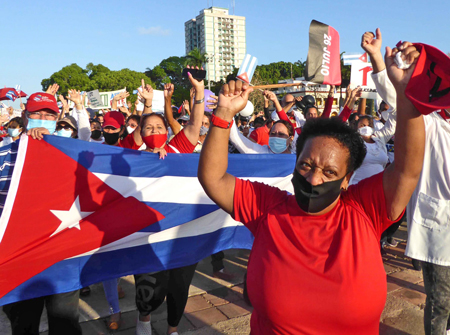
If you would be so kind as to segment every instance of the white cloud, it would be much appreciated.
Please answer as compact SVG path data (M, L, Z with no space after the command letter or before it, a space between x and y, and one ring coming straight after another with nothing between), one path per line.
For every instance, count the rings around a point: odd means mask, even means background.
M147 28L141 27L138 29L139 34L144 35L164 36L166 36L170 34L170 30L168 29L164 29L159 26L155 27L151 27Z

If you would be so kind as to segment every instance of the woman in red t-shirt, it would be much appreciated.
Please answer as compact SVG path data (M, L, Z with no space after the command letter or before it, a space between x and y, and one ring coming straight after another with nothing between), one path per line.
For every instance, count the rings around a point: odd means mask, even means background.
M227 126L237 112L244 107L252 90L247 84L231 81L222 88L212 127L202 149L199 165L198 178L209 197L236 220L242 222L255 236L249 263L247 281L249 298L254 308L251 321L252 334L307 334L311 335L334 334L355 334L374 335L379 333L379 321L386 297L386 278L379 250L379 237L386 228L401 217L420 176L424 154L425 130L423 117L406 97L405 89L413 72L418 53L410 43L402 48L405 58L413 61L410 70L397 69L392 51L387 49L388 74L397 92L397 119L396 146L400 145L401 151L395 150L395 162L383 172L348 188L351 175L361 165L365 155L365 144L357 132L337 118L308 120L297 142L297 157L292 180L294 195L267 185L237 178L227 173L228 161L227 143L230 132Z
M133 141L129 145L140 147L143 143L147 147L146 151L159 153L162 158L168 153L192 153L197 145L204 112L204 85L203 80L197 80L189 74L189 79L195 90L195 99L193 108L190 119L183 129L168 142L168 125L163 115L154 113L148 114L143 114L140 125L133 133ZM145 100L146 110L143 112L148 112L151 107L151 103L153 96L153 89L148 85L143 85L143 89L140 93ZM171 109L171 100L174 90L174 84L166 84L164 88L165 108Z
M184 312L188 297L189 287L195 272L197 263L188 266L147 274L135 274L136 296L136 303L139 313L136 329L136 335L151 334L151 314L167 299L167 334L177 334L177 328ZM153 113L143 115L140 124L135 130L129 145L139 147L144 143L147 147L146 151L159 153L162 158L168 153L192 153L197 144L204 114L204 85L203 80L196 80L190 75L189 79L195 90L195 101L189 122L168 143L168 124L162 115ZM145 113L149 113L152 103L153 93L151 87L143 83L143 89L140 93L145 100ZM174 84L166 84L164 88L165 108L171 111L171 100L174 90Z

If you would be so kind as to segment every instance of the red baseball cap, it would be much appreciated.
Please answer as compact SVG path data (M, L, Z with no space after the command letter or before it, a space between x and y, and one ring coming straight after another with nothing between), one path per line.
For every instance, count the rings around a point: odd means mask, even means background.
M48 109L55 113L59 114L61 112L60 111L57 104L56 98L52 95L47 93L39 92L33 94L29 96L28 101L27 99L26 110L29 112L33 112L45 109Z
M103 128L107 126L110 126L115 128L119 128L125 124L125 118L121 112L117 111L110 111L104 115L104 119Z
M416 66L406 88L405 93L408 98L421 113L425 115L429 114L434 111L442 109L450 108L450 58L440 50L432 46L415 42L414 45L420 53Z

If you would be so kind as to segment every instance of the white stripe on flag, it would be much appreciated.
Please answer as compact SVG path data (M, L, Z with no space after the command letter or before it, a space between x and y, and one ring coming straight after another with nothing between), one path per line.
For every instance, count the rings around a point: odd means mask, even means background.
M214 203L204 192L199 182L197 177L184 177L166 176L158 178L136 177L129 177L98 173L93 173L102 181L125 197L134 196L138 201L153 202L180 203L181 204L205 204L209 205ZM291 176L272 178L244 178L253 181L257 181L261 182L284 189L289 188Z
M90 255L99 252L105 252L154 243L161 242L183 237L198 236L200 230L204 235L226 227L240 226L242 224L236 221L229 215L222 210L219 209L208 214L186 223L160 232L137 232L107 245L74 257L74 258L86 255ZM293 194L293 187L291 181L292 175L281 178L276 178L278 181L271 183L271 185L287 191ZM275 178L250 178L248 179L254 181L266 182Z
M0 218L0 243L3 237L9 220L18 188L23 167L25 160L27 150L28 138L27 134L23 134L20 139L20 141L15 166L11 180L12 180L9 188L5 203L4 204L4 209Z
M256 67L257 58L256 57L252 57L252 60L250 64L248 73L249 77L249 78L253 76L252 75Z
M250 61L251 57L250 53L249 55L248 53L245 57L243 62L240 68L239 67L239 71L238 75L242 73L242 72L246 72L246 69Z
M226 227L242 226L242 224L234 220L227 213L220 209L182 225L181 225L159 232L138 232L121 239L102 247L71 258L89 255L100 252L105 252L117 250L155 243L167 241L185 237L198 236L211 233Z
M357 59L363 55L361 54L344 54L343 57L343 59Z

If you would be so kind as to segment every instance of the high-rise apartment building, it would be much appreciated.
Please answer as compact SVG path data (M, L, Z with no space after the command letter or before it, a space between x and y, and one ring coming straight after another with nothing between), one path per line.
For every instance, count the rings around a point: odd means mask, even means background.
M186 55L196 47L202 52L207 54L208 62L204 65L207 72L207 79L213 81L218 81L226 78L227 75L233 71L234 67L238 68L246 55L246 40L245 17L241 16L229 15L229 10L225 8L211 7L207 9L203 9L195 19L190 20L185 23L185 37Z

